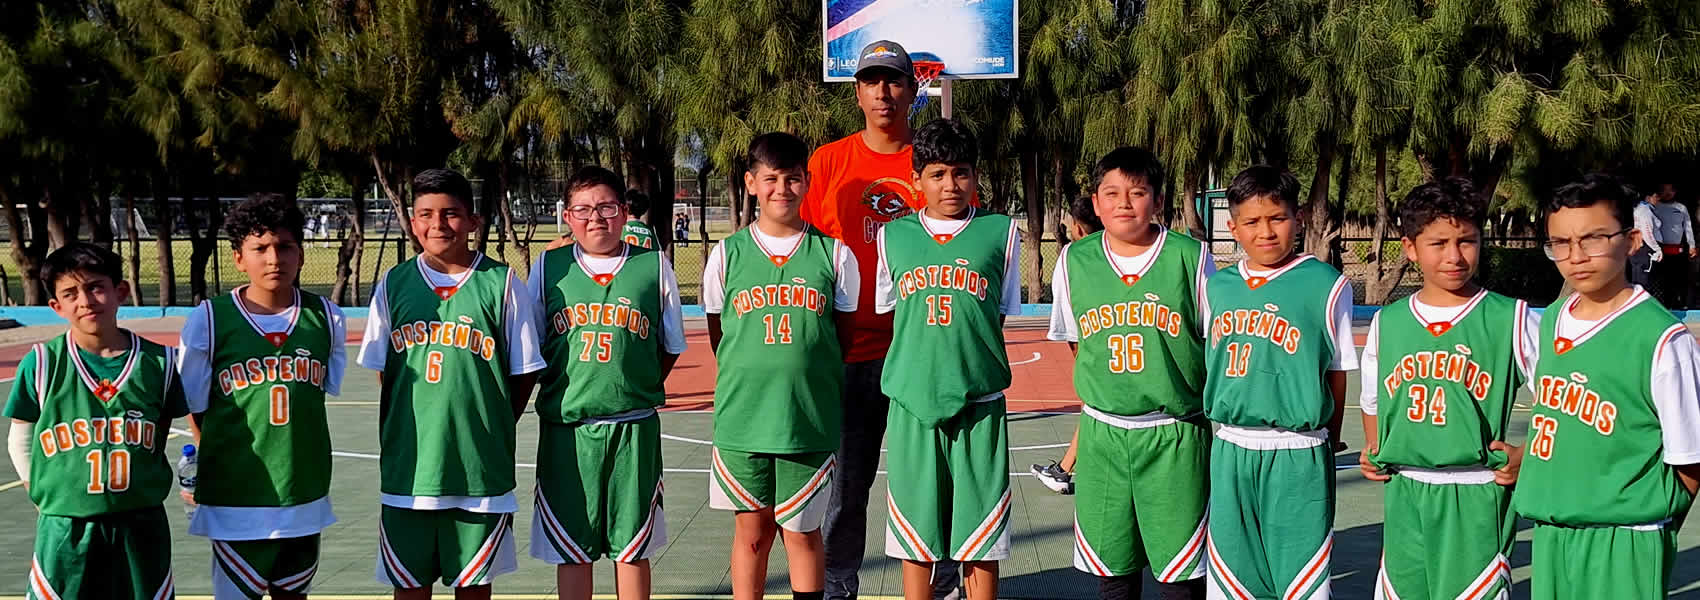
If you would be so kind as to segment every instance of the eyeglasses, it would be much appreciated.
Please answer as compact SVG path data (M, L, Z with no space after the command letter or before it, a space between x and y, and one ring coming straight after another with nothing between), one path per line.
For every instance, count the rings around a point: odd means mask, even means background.
M1597 257L1607 255L1611 250L1611 240L1632 230L1632 228L1626 228L1615 233L1605 234L1589 234L1574 240L1568 239L1553 239L1542 244L1542 248L1546 257L1555 261L1564 260L1570 258L1572 246L1579 246L1586 257Z
M595 217L605 219L614 217L619 214L621 207L617 204L599 204L594 206L587 206L583 205L573 206L567 209L568 215L575 219L584 220L590 220L594 211Z

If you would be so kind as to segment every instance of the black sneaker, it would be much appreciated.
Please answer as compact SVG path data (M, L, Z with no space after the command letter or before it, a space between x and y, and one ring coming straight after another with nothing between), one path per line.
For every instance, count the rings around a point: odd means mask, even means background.
M1049 465L1043 466L1036 464L1031 465L1030 471L1039 482L1054 492L1065 495L1073 495L1073 487L1072 476L1061 468L1057 462L1053 461Z

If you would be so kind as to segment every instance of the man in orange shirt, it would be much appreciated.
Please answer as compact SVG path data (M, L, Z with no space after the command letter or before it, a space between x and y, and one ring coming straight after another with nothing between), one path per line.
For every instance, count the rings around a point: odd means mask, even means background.
M909 55L899 43L879 40L862 48L856 74L856 99L865 119L865 130L819 147L808 162L810 187L801 208L802 219L823 232L842 241L856 256L864 282L874 281L877 262L876 235L884 224L921 208L926 200L914 189L909 112L918 92ZM879 389L884 359L892 338L892 314L875 315L874 285L863 285L857 310L838 327L845 363L842 442L836 456L837 468L823 528L826 557L826 599L837 600L856 599L865 546L869 493L879 462L889 402ZM939 563L933 581L940 596L956 590L959 579L955 564Z

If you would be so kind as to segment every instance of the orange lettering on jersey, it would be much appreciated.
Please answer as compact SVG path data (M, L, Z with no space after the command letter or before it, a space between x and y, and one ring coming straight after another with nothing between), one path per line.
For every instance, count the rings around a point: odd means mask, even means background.
M44 458L51 457L56 454L59 450L58 446L55 442L55 437L53 431L49 430L43 430L39 436L39 441L42 452Z
M1603 435L1611 435L1614 430L1618 410L1613 402L1604 399L1596 392L1587 388L1584 380L1574 380L1582 377L1574 373L1572 378L1548 375L1542 376L1537 387L1538 391L1537 404L1553 409L1574 417Z
M69 425L64 423L54 425L53 430L55 437L61 448L69 448L73 447L73 437Z
M90 427L92 431L94 444L102 444L106 442L106 419L103 417L92 417Z
M146 449L151 451L154 447L156 438L156 425L150 421L144 421L141 427L141 445Z
M1419 380L1430 380L1447 381L1464 385L1469 394L1478 402L1484 400L1492 385L1493 377L1466 354L1437 351L1419 351L1394 359L1394 366L1381 383L1387 396L1397 397L1399 388L1408 383Z
M74 442L77 446L86 446L91 442L91 437L88 428L88 422L82 419L78 419L72 423L72 427Z
M278 379L284 382L293 382L296 378L295 360L289 357L285 357L278 363Z

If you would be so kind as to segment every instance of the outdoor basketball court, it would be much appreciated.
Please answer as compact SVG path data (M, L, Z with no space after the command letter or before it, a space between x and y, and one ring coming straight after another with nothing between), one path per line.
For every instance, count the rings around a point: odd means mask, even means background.
M1072 365L1065 344L1044 341L1039 319L1024 319L1007 330L1008 354L1015 365L1009 419L1013 484L1013 557L1002 563L1001 595L1009 598L1067 599L1096 597L1096 581L1072 567L1072 497L1054 494L1026 474L1028 464L1059 458L1078 418L1069 383ZM662 419L668 543L654 561L654 589L658 598L729 598L728 557L732 515L706 507L714 368L701 319L688 320L690 349L669 380L668 408ZM377 385L373 372L354 366L344 379L344 396L332 400L329 412L335 457L332 496L339 522L326 531L315 591L315 598L386 598L390 589L373 579L377 529ZM1339 500L1333 568L1335 592L1339 598L1369 598L1379 558L1382 512L1380 486L1362 479L1356 468L1361 436L1354 402L1349 401L1346 437L1352 448L1336 458ZM538 420L529 413L519 422L520 506L516 529L520 571L497 580L498 598L554 598L554 568L528 557ZM0 598L22 597L33 540L35 510L8 468L0 476L0 520L13 525L0 532L0 564L12 565L15 577L0 578ZM173 497L166 505L174 523L173 549L177 589L185 598L209 594L209 546L204 539L188 536L181 508ZM867 561L862 574L864 599L901 595L898 561L883 556L884 510L875 510L870 518ZM1700 534L1690 527L1682 536L1673 597L1700 598ZM157 342L175 344L174 320L144 320L125 324ZM28 344L0 344L0 390L10 390L10 378ZM768 591L774 598L789 598L783 552L777 549L769 568ZM1526 524L1513 558L1516 597L1526 594L1528 535ZM605 561L598 568L598 592L612 595L612 567ZM1512 440L1523 440L1527 410L1513 417ZM887 481L882 475L873 489L874 506L879 507ZM170 440L173 461L186 436ZM1349 398L1355 398L1357 387L1354 377Z

